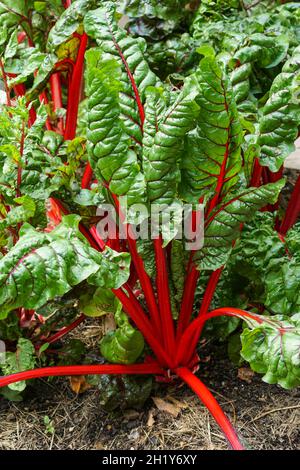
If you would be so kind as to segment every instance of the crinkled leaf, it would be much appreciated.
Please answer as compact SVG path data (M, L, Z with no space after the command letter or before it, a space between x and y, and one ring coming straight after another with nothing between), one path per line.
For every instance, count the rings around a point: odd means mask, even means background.
M276 313L281 313L286 315L290 315L296 311L300 310L300 294L299 290L300 286L300 264L297 260L286 257L276 258L271 259L262 275L262 279L265 288L264 299L264 303L267 308Z
M257 372L264 374L263 379L265 382L273 384L277 383L287 389L300 386L300 314L295 314L288 320L281 316L272 317L272 322L266 321L259 325L254 325L250 328L245 328L241 336L242 346L241 356L249 362L252 369Z
M99 179L108 183L111 192L119 196L127 196L129 206L137 202L144 202L145 184L135 152L129 148L130 141L124 129L119 100L119 92L121 88L119 68L115 60L103 61L100 51L92 50L87 54L88 66L87 78L88 82L88 116L89 126L88 130L89 158L96 175Z
M122 119L126 133L132 138L133 143L141 143L142 139L143 116L140 107L145 101L145 92L148 86L153 86L158 84L158 80L150 69L148 64L144 58L145 43L141 38L135 39L127 35L126 31L120 28L116 19L115 11L116 5L110 1L106 1L105 4L96 10L91 11L85 16L84 25L86 31L89 36L96 39L97 43L107 58L116 60L121 70L121 74L118 80L121 86L118 89L120 110Z
M260 160L262 164L268 166L272 172L278 171L285 159L294 149L294 142L298 133L298 127L300 123L299 102L300 59L300 48L296 48L293 57L284 65L282 73L275 78L270 91L270 96L267 102L262 109L262 115L259 122L259 134L257 142L261 147L261 155Z
M0 317L5 318L10 311L21 306L30 309L36 309L42 306L48 301L71 290L71 288L94 275L94 282L109 287L118 287L127 280L129 267L128 255L116 253L108 249L101 254L89 246L78 230L79 217L70 215L65 217L63 221L56 229L49 233L36 232L31 226L25 224L20 231L20 239L7 255L0 260Z
M96 6L97 2L94 0L74 0L71 4L62 14L54 26L49 33L47 46L49 51L53 51L61 44L69 38L78 28L82 22L84 17L87 12Z
M230 254L232 247L232 243L239 235L241 224L254 217L255 212L269 203L275 203L284 184L284 180L262 186L258 188L250 188L242 190L235 194L227 196L222 202L208 217L205 223L204 244L203 248L196 253L195 260L197 260L199 269L214 270L219 268L226 263Z
M289 47L289 42L287 36L277 36L276 39L274 37L259 33L254 33L247 40L248 45L242 48L235 54L235 58L242 64L252 62L256 62L260 68L270 68L274 67L284 60L287 54Z
M115 331L110 332L100 341L100 350L102 355L111 363L132 364L139 358L144 348L144 340L142 334L130 324L127 315L121 312L119 312L115 317L118 327Z
M143 141L143 168L145 175L147 186L147 193L149 201L156 204L172 204L176 198L178 191L178 185L180 181L180 163L182 156L184 140L186 133L196 125L195 119L199 111L195 99L199 92L197 83L194 77L185 82L184 86L178 95L173 95L171 107L167 100L169 95L164 95L163 90L156 88L148 88L147 93L147 98L145 110L146 115L145 124L145 131Z
M196 202L209 191L213 192L216 188L219 181L223 182L223 195L236 184L241 166L240 148L242 140L242 130L239 120L231 86L228 78L214 57L204 57L196 74L200 89L200 94L195 98L200 107L200 111L197 123L197 128L187 135L185 151L182 161L182 179L180 190L184 198L191 202Z
M1 364L1 368L4 374L8 375L33 369L35 365L36 360L35 355L35 350L33 345L30 340L21 337L18 341L17 348L16 352L6 352L5 364ZM11 390L18 391L22 391L26 388L26 381L21 381L8 386Z
M15 201L18 205L16 207L12 207L10 211L6 215L5 219L0 220L0 230L4 229L11 226L15 226L19 223L27 221L33 217L35 213L36 209L36 205L34 199L26 195L15 199Z

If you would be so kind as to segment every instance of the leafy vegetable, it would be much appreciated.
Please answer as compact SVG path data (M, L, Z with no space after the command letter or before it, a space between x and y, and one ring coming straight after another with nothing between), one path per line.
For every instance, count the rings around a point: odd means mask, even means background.
M20 338L17 344L17 348L16 352L7 352L6 354L5 363L1 364L1 368L4 374L12 374L35 368L35 352L33 344L28 340L24 338ZM9 385L9 389L14 390L12 391L20 392L24 390L26 386L26 382L17 382L19 383Z
M113 363L132 364L139 358L144 348L144 340L142 334L137 330L131 326L126 315L120 310L115 314L115 318L118 328L114 331L109 332L100 342L100 349L102 356L106 358L109 362Z
M234 450L243 448L238 437L208 389L193 375L199 363L197 348L201 336L228 342L228 355L237 364L246 359L254 371L264 374L264 380L288 388L299 385L299 335L300 231L296 222L300 213L300 177L297 181L285 214L280 205L280 194L285 184L283 165L299 132L299 77L300 11L298 3L231 1L218 0L188 1L87 0L27 2L0 1L0 70L3 83L0 110L0 337L8 352L1 369L0 387L5 398L19 401L29 379L51 375L88 376L89 383L99 386L101 404L109 409L141 406L150 395L153 376L164 384L178 378L192 388L211 411ZM113 326L100 342L98 351L87 351L79 333L66 343L63 338L87 319L94 324L106 313Z
M264 374L263 380L268 383L278 383L283 387L289 389L298 386L300 381L299 372L299 345L300 341L299 324L299 314L294 314L288 321L280 316L275 316L271 323L261 325L251 329L244 329L242 336L242 349L241 354L250 364L254 371Z

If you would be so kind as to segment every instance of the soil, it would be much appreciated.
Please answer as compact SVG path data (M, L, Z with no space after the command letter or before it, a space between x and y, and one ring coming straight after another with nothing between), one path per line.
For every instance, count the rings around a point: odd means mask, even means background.
M26 399L20 403L10 403L3 399L0 402L0 449L20 449L33 450L52 449L103 450L120 449L173 450L177 449L200 450L227 449L227 443L215 422L194 394L184 386L158 385L153 391L152 396L161 398L169 403L176 403L175 409L180 410L177 417L158 409L151 397L142 411L130 410L108 413L103 410L99 404L99 391L91 389L78 396L71 391L68 379L55 379L50 381L40 380L35 382L35 386L29 388ZM214 394L232 421L242 441L247 448L256 450L265 449L300 449L300 389L290 391L263 383L260 377L251 373L247 368L238 369L226 358L226 351L222 345L212 345L202 351L201 367L198 374ZM49 418L50 426L45 423L45 415Z

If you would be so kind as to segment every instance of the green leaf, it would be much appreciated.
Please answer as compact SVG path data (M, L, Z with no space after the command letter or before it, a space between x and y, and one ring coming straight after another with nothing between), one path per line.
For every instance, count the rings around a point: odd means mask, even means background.
M119 80L120 70L116 61L112 60L107 61L103 59L99 50L90 50L87 55L88 69L87 75L88 85L88 118L89 126L87 135L90 161L96 176L101 180L107 182L112 193L121 196L127 196L129 206L137 202L144 202L145 186L144 178L141 172L136 153L130 147L130 141L124 129L119 100L119 94L121 85Z
M180 189L183 197L190 202L198 202L199 198L215 190L220 179L224 182L223 189L223 196L237 183L241 164L240 148L243 136L233 95L229 80L214 57L205 57L201 62L196 75L200 89L200 94L195 98L200 107L200 111L197 124L197 128L188 134L186 140L185 154L182 160L182 178Z
M286 257L281 258L275 258L271 259L262 276L265 288L264 299L264 303L267 308L276 313L281 313L289 316L300 309L300 294L299 290L300 284L300 264L297 260Z
M247 148L244 153L244 164L243 168L246 180L248 184L249 185L250 185L254 167L254 165L256 158L259 158L260 154L260 148L258 144L250 144Z
M287 36L277 36L276 39L274 37L259 33L253 34L246 40L248 44L236 52L234 57L242 64L251 62L255 62L262 68L271 68L276 66L283 61L287 54L289 47L289 42Z
M101 269L94 274L89 277L88 282L90 284L99 287L103 287L117 289L119 288L128 280L130 268L130 257L129 253L123 252L118 252L106 247L104 251L101 254Z
M149 277L152 278L154 277L156 272L155 263L155 256L153 244L152 240L149 240L137 239L136 244L137 242L137 249L139 254L143 260L145 269Z
M56 23L51 30L48 36L48 41L47 46L48 50L53 52L56 48L70 37L78 28L83 21L85 14L90 10L96 6L97 2L94 0L74 0L71 4L62 14Z
M251 219L260 208L264 207L268 203L273 204L275 203L281 190L284 185L284 180L262 186L258 188L250 188L241 190L235 194L228 195L222 202L208 217L205 223L204 242L203 248L196 253L195 259L198 263L198 268L206 270L215 270L226 264L232 248L232 242L238 238L241 224Z
M156 88L148 88L147 93L147 98L145 110L146 117L145 122L145 131L143 141L143 168L147 184L147 192L148 198L151 203L171 205L175 200L178 192L178 185L180 181L180 162L182 155L185 134L196 125L195 119L198 115L199 109L195 101L195 99L199 92L197 81L192 77L186 81L184 86L178 94L164 95L163 90Z
M152 42L148 43L145 56L152 70L162 79L166 79L171 74L178 73L185 74L186 72L190 73L190 71L198 65L199 60L198 49L196 52L196 43L187 32L183 34L170 37L165 40Z
M16 312L11 312L5 320L0 320L0 340L12 342L12 341L16 341L21 335L21 329L20 329L18 316L14 313Z
M104 54L104 59L112 59L116 60L122 73L118 79L119 83L118 92L121 115L125 131L132 140L132 144L140 146L142 139L142 129L143 125L141 113L139 110L138 99L142 105L145 101L145 93L148 86L153 86L158 85L158 81L155 75L150 69L148 64L144 58L145 46L145 41L140 38L135 39L127 35L126 31L118 26L118 21L115 12L116 5L110 1L106 1L101 8L91 11L85 16L84 23L84 27L87 34L91 37L95 39L99 47Z
M300 123L299 105L300 55L300 46L294 52L293 56L284 66L281 73L275 79L270 90L270 95L268 100L262 109L262 115L259 121L259 133L257 141L261 148L261 155L260 160L262 165L268 166L272 172L278 171L285 159L294 149L294 142L297 136Z
M107 411L113 411L119 408L124 409L128 408L131 409L133 408L142 409L146 401L150 396L152 389L152 377L124 376L118 376L116 377L108 375L96 376L98 377L93 376L100 392L100 405Z
M14 1L8 0L2 0L0 3L0 46L1 56L5 49L5 46L8 42L8 46L7 51L9 56L13 50L11 41L15 42L15 39L12 39L12 36L15 36L15 33L19 26L21 25L30 37L31 30L28 26L30 9L34 6L32 0L18 0Z
M222 317L217 317L210 320L206 323L204 331L204 337L217 338L223 342L227 340L229 335L231 335L237 328L241 324L240 319L235 317L231 317L221 316Z
M136 362L136 361L142 353L144 348L144 340L141 333L130 325L127 315L122 312L120 312L114 316L119 327L114 331L109 332L100 342L100 350L102 355L111 363L131 364Z
M0 389L0 395L1 395L6 399L13 402L20 402L24 399L23 398L20 391L13 390L8 387L4 387Z
M33 369L35 365L36 360L35 355L35 350L33 344L29 340L21 337L18 341L17 348L16 352L6 352L6 359L4 364L1 364L1 368L4 374L8 375ZM9 389L20 392L24 390L26 386L26 381L21 381L8 386Z
M30 196L24 195L24 196L17 198L13 201L19 205L16 207L12 207L3 220L0 220L0 231L11 226L15 226L20 223L27 221L33 217L35 213L36 209L36 205L34 201Z
M31 226L25 223L20 232L20 239L7 255L0 260L0 318L5 318L10 311L21 306L30 309L38 309L48 301L69 291L73 287L92 276L91 281L103 286L118 288L127 280L129 273L129 256L124 253L116 253L108 248L101 254L89 246L78 230L79 217L70 215L65 217L60 225L50 233L43 233L35 231Z
M242 348L240 335L239 333L235 333L229 337L227 350L229 359L237 366L240 367L244 361L242 357L241 356L241 348Z
M273 384L277 383L284 388L289 389L300 385L300 357L299 353L300 347L300 314L296 314L287 320L282 315L272 317L272 321L266 321L259 325L254 325L250 328L245 328L241 336L242 346L241 356L249 362L252 369L256 372L264 374L263 381Z
M73 338L60 350L62 354L61 353L61 358L59 362L60 365L71 365L79 363L83 358L86 353L86 348L84 344L81 340Z
M108 313L114 313L116 308L116 298L112 292L106 288L100 287L95 290L91 296L91 293L84 294L80 297L79 304L79 308L86 316L93 317L99 317L107 314Z
M34 86L42 81L41 77L43 76L43 80L49 74L58 58L54 54L50 55L42 52L37 48L32 47L24 49L19 47L19 52L18 57L13 59L6 62L6 71L10 73L17 74L17 77L13 78L9 81L10 86L14 86L17 84L22 83L26 81L28 77L33 76L34 72L38 71L36 78L34 80Z

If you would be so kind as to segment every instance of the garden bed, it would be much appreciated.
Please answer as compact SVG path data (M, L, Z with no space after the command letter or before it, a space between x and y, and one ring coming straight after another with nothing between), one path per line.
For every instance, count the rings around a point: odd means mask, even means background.
M178 411L178 417L157 409L151 397L142 411L128 410L120 412L106 413L99 404L99 391L92 389L77 397L70 389L68 379L56 379L51 381L41 380L35 382L35 387L29 387L25 400L20 403L10 403L1 398L0 405L0 449L24 449L28 450L51 449L101 450L122 449L170 450L175 449L224 450L228 448L224 437L206 409L202 406L196 396L184 387L175 389L161 385L152 391L152 397L159 397L170 404L174 414ZM238 430L240 437L249 449L300 449L300 390L287 391L277 386L271 386L262 382L259 376L246 373L249 369L238 370L226 358L226 352L221 345L212 345L204 350L199 375L214 393ZM49 417L50 422L45 424L45 416Z

